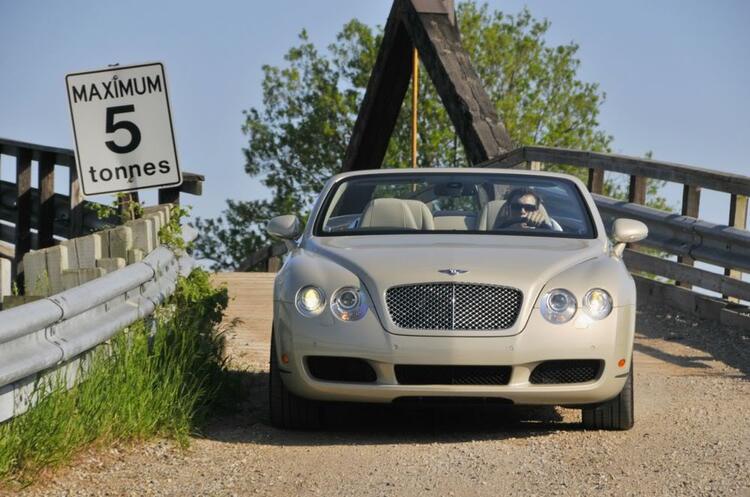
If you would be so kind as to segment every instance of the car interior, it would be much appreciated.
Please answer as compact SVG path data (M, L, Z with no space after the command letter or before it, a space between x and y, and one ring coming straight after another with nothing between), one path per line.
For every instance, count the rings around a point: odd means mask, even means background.
M591 227L586 208L572 183L555 179L533 179L522 178L512 181L504 179L489 181L482 177L475 179L453 175L446 178L414 178L410 180L378 179L345 182L331 194L322 229L323 233L415 231L458 232L543 231L583 235L591 234ZM539 201L537 208L548 222L540 226L529 226L511 213L508 196L520 188L532 192Z

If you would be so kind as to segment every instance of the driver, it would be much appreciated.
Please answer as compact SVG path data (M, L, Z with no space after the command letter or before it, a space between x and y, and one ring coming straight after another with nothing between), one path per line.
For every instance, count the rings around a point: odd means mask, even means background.
M506 202L501 209L499 214L500 224L517 220L516 224L525 229L531 229L542 228L558 230L556 223L549 216L538 194L530 188L524 187L514 189L507 193L506 198Z

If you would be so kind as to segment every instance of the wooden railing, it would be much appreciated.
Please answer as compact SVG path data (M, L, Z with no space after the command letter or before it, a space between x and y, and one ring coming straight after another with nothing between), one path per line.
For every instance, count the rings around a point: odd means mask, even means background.
M479 167L517 168L524 167L540 168L542 164L577 166L588 170L588 185L609 230L615 218L624 217L641 220L649 226L650 235L638 246L649 247L677 256L677 262L629 248L625 251L624 260L632 272L660 276L671 282L660 282L650 278L637 278L639 290L701 317L720 320L732 324L750 325L750 309L737 303L750 300L750 283L742 281L742 271L750 273L750 232L746 231L750 177L672 163L613 154L531 146L516 149L507 154L483 163ZM675 214L645 206L648 178L683 184L681 214ZM698 219L702 189L728 193L730 197L728 208L728 223L723 226ZM275 270L287 248L281 242L254 252L238 266L238 270ZM627 202L603 196L605 170L629 176ZM693 266L696 260L723 267L724 275ZM720 293L724 298L707 297L704 292L693 292L694 287Z
M750 325L750 309L736 304L750 299L750 284L742 280L742 271L750 272L750 234L747 230L747 211L750 192L750 177L684 165L612 154L543 147L532 146L520 148L480 165L484 167L520 167L533 163L577 166L588 169L588 186L609 229L615 218L624 217L641 220L648 225L650 234L638 245L656 249L677 256L677 262L629 249L625 253L625 261L631 271L646 273L673 280L675 285L662 283L653 279L637 278L639 290L701 317L720 320L732 324ZM683 184L681 213L677 214L645 207L648 178ZM730 193L727 225L714 224L698 219L702 189ZM605 170L629 176L628 201L620 201L603 196ZM695 260L724 267L724 275L694 267ZM721 293L723 298L713 298L691 291L695 287Z
M68 239L96 231L109 221L98 219L89 202L84 201L77 173L74 150L39 145L0 138L0 155L15 158L15 182L0 181L0 256L14 261L15 280L22 286L22 261L25 253L32 249L49 247L55 244L55 238ZM180 187L159 190L159 204L179 203L180 192L198 195L202 193L203 176L183 172L183 183ZM67 167L69 180L66 194L54 193L56 167ZM37 168L38 180L36 187L32 186L32 168L35 163ZM8 166L0 163L0 168ZM133 194L132 198L137 198L137 194Z

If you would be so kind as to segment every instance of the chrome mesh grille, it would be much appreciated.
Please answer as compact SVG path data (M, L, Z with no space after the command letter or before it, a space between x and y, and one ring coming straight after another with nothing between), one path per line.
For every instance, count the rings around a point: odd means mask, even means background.
M521 307L522 293L517 289L495 285L445 282L396 286L386 290L386 302L391 319L398 327L406 329L439 330L459 331L464 330L496 330L509 328L515 323Z

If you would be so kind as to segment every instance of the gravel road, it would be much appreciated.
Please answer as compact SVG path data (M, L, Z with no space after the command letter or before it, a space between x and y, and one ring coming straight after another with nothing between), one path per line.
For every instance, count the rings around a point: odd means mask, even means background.
M750 330L729 330L710 322L697 322L664 308L642 305L639 310L635 359L636 377L636 427L629 432L586 432L579 429L579 411L560 409L405 409L359 406L340 407L328 410L329 428L315 433L280 431L267 426L266 402L268 317L248 319L230 339L230 349L249 392L239 412L216 420L184 450L166 441L87 451L70 466L43 477L34 486L18 491L21 496L228 496L257 495L392 496L432 495L441 496L519 495L750 496ZM244 317L240 298L233 305L231 317Z

